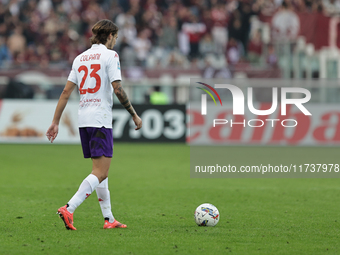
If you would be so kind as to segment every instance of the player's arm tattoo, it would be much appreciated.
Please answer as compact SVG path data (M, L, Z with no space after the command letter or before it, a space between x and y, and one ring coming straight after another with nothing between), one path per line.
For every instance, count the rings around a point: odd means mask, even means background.
M131 115L132 116L133 116L137 113L136 112L133 107L127 95L121 85L121 81L115 81L114 93L115 93L120 102Z

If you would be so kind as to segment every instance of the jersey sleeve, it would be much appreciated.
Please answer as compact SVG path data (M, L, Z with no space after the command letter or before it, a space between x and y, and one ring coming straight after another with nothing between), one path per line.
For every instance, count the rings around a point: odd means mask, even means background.
M111 84L114 81L118 80L122 80L121 75L121 71L119 57L117 53L113 53L115 54L110 55L109 59L108 57L107 68L108 76Z
M68 80L76 84L78 84L77 79L76 71L75 70L74 65L73 63L72 68L69 75L67 80Z

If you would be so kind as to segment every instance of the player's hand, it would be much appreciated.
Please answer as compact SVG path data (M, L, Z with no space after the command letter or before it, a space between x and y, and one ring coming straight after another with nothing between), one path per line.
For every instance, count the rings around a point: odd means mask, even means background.
M133 116L133 120L136 126L135 130L139 130L142 126L142 120L137 114Z
M46 135L48 139L52 144L53 142L57 136L58 132L58 125L53 123L52 123L50 127L48 129L46 133Z

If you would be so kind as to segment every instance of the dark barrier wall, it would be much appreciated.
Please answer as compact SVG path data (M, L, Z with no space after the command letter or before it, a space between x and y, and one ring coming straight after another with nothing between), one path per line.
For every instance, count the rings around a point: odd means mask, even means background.
M135 110L142 119L143 123L143 126L141 130L135 131L135 126L129 113L120 105L113 105L113 133L114 141L139 142L185 142L186 130L186 105L134 105Z

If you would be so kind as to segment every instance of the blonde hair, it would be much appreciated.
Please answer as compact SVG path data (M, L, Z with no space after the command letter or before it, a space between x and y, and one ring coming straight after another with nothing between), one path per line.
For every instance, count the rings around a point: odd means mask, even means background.
M93 36L90 38L91 44L103 44L105 45L107 41L109 34L110 36L111 32L114 37L117 32L118 34L118 28L112 21L105 19L97 22L92 28L92 30Z

